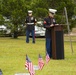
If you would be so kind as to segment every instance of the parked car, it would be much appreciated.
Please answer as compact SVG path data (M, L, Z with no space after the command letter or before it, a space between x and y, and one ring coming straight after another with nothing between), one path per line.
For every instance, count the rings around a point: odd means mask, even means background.
M10 35L11 34L11 30L10 29L6 29L8 28L4 25L0 25L0 34L3 35Z
M2 25L0 25L0 32L2 30L6 30L6 26Z
M35 37L44 37L45 35L45 28L43 27L35 26ZM31 34L30 35L31 37Z

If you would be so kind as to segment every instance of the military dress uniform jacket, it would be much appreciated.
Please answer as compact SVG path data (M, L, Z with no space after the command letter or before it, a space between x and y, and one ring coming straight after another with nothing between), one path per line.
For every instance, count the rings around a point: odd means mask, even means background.
M47 17L46 19L45 17L43 24L44 28L46 28L45 37L47 38L51 38L51 29L50 25L53 24L54 24L55 26L56 22L54 18Z
M34 28L36 21L35 17L31 16L32 17L28 16L27 16L25 20L26 26L26 30L34 30L36 28Z

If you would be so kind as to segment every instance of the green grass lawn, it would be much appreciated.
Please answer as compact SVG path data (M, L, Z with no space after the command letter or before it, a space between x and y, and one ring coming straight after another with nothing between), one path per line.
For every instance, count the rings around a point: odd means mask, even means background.
M25 68L24 63L25 65L25 55L27 54L30 58L34 65L37 65L38 63L38 54L40 53L42 56L44 60L45 63L45 38L36 38L36 44L32 44L32 41L30 37L30 42L28 45L25 41L25 35L24 37L22 36L23 37L18 37L18 39L13 39L9 37L0 37L0 68L3 72L3 75L14 75L16 73L24 73L28 72ZM48 64L45 64L44 69L43 67L42 71L38 70L37 72L36 70L36 75L76 75L76 37L72 37L73 42L72 43L74 52L73 55L71 50L70 43L71 42L65 41L70 39L69 38L69 37L65 37L64 40L65 40L64 45L64 47L65 59L63 60L53 60L52 58Z

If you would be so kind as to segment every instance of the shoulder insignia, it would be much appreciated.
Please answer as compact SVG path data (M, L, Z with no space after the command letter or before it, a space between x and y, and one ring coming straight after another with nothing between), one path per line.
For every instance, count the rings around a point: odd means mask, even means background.
M46 21L42 22L45 24L46 24Z

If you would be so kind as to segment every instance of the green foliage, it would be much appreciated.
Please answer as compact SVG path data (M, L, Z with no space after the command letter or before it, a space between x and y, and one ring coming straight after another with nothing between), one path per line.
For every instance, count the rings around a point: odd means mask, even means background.
M44 18L42 17L47 16L48 12L44 7L44 9L42 8L37 8L36 11L36 13L35 13L38 18Z
M74 9L74 13L76 16L76 5Z
M26 10L25 6L25 2L21 0L17 1L19 0L1 0L3 1L2 4L2 15L5 16L10 19L10 20L13 25L12 29L13 31L14 32L18 30L18 25L23 23L23 22L25 18L26 13L25 12L25 8Z
M4 19L2 15L0 13L0 25L3 25L4 23Z
M71 21L72 25L71 26L70 25L71 29L75 27L76 27L76 19Z
M59 15L56 15L55 18L56 18L56 22L60 24L65 24L65 18L63 14L63 16Z
M73 15L76 15L76 1L74 0L60 0L62 1L58 0L18 0L20 1L16 0L0 0L0 14L4 16L5 16L11 20L11 22L15 27L14 28L19 26L17 25L24 23L25 18L27 14L28 9L29 10L33 10L33 14L39 21L39 18L43 18L42 19L47 16L48 16L48 9L51 8L57 9L57 16L56 14L57 18L57 22L60 23L58 22L63 23L65 22L65 18L63 12L64 14L64 7L68 8L67 9L69 21L72 26L72 21L71 20L73 19L71 19ZM63 20L63 21L60 20L64 19ZM15 26L16 25L18 26Z

